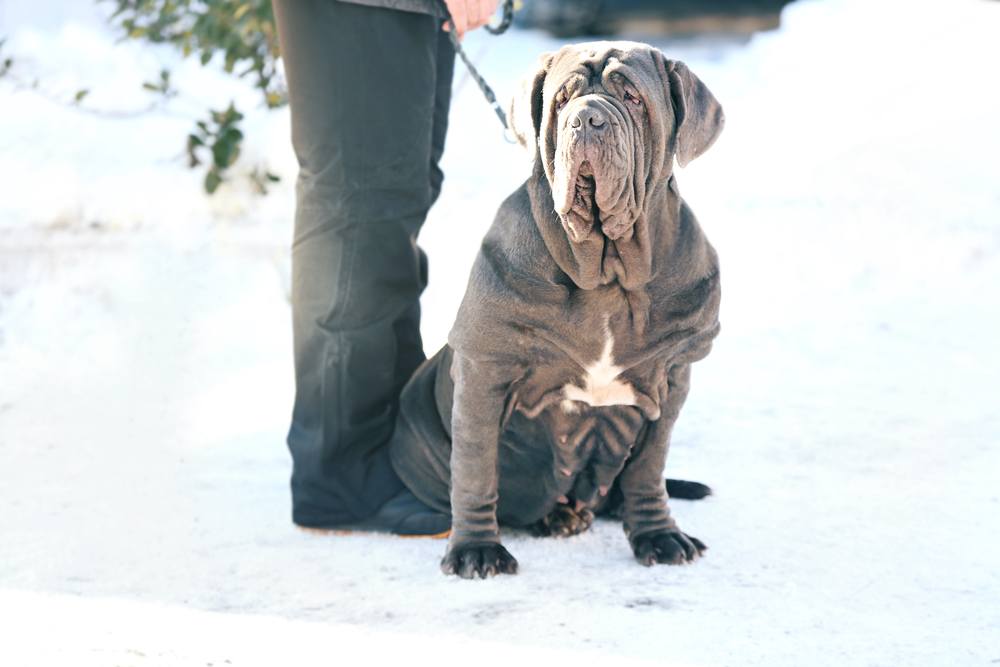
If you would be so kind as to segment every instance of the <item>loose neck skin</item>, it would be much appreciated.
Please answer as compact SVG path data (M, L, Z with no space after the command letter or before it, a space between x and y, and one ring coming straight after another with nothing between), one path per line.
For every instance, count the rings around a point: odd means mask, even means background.
M656 183L647 197L630 233L614 242L606 237L597 223L588 237L578 242L571 241L554 207L551 188L539 160L536 160L532 175L527 184L533 215L547 249L559 267L581 289L588 290L616 282L628 293L643 292L652 278L652 261L654 256L666 257L675 237L680 203L675 187L671 187L672 174ZM670 191L661 194L661 189Z

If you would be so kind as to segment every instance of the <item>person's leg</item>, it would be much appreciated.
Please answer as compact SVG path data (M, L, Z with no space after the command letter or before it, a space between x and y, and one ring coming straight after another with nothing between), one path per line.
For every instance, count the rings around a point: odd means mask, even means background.
M439 29L437 36L437 53L436 62L437 72L431 154L430 172L431 204L436 201L440 193L444 175L439 164L443 154L448 127L448 118L450 107L455 57L455 52L447 33Z
M439 163L443 155L448 125L455 57L454 49L446 32L439 30L437 34L436 76L429 170L430 204L436 201L440 193L444 175ZM397 335L398 354L397 365L397 380L400 388L409 380L415 370L426 359L420 333L420 306L418 301L395 323ZM427 284L428 276L427 259L423 250L417 247L421 265L421 290Z
M288 443L293 459L293 521L304 526L337 526L370 516L404 487L391 468L384 445L392 432L399 388L423 357L417 325L419 321L418 299L426 280L426 266L415 240L432 200L431 175L439 53L437 20L430 16L325 0L274 0L290 98L293 143L300 166L292 260L292 299L296 384L296 395Z

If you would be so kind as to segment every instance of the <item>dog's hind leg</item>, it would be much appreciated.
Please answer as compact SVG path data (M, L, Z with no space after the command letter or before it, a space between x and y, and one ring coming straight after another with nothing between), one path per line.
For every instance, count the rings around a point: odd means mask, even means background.
M436 394L438 376L450 367L450 351L446 347L420 365L402 390L395 428L388 445L391 463L395 472L409 490L422 502L435 510L446 514L450 513L449 487L450 483L449 457L451 448L450 437L442 417Z

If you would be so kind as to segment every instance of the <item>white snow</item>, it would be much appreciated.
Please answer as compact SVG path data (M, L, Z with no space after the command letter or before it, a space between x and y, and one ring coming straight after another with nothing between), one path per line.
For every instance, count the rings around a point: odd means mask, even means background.
M675 431L669 473L710 483L717 494L702 503L673 503L680 526L709 543L709 555L691 567L644 569L633 561L619 526L602 521L579 538L546 541L509 530L504 541L521 562L521 574L478 583L445 578L436 567L445 543L376 535L316 536L290 525L286 433L292 388L287 276L294 167L286 113L251 112L244 168L265 164L285 177L269 198L256 199L237 186L209 200L179 157L182 140L201 105L257 104L252 90L194 62L177 64L175 79L185 95L162 112L123 121L85 115L0 81L0 583L0 665L159 665L435 662L568 660L585 664L633 660L672 665L982 665L1000 662L1000 391L1000 129L996 63L1000 62L1000 3L983 0L801 0L785 9L781 29L744 43L652 40L700 74L726 107L728 127L715 147L679 174L680 188L720 253L723 270L723 331L711 356L696 366L691 396ZM441 198L421 235L432 265L423 325L428 352L441 344L451 324L478 243L497 205L527 174L522 151L503 142L493 114L459 68ZM137 109L149 100L138 88L175 54L113 41L94 6L63 2L0 4L0 29L26 77L36 72L53 95L91 87L88 105ZM467 48L503 98L555 39L514 30L501 38L471 34Z

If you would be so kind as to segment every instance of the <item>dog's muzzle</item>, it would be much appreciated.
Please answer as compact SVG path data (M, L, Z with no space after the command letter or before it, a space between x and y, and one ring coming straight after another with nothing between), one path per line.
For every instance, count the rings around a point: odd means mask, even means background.
M603 232L613 241L627 234L633 217L621 209L623 192L633 172L628 156L627 144L630 135L623 130L626 120L605 96L593 94L573 99L562 113L557 127L553 195L555 207L572 241L579 242L589 237L596 222L600 223Z

